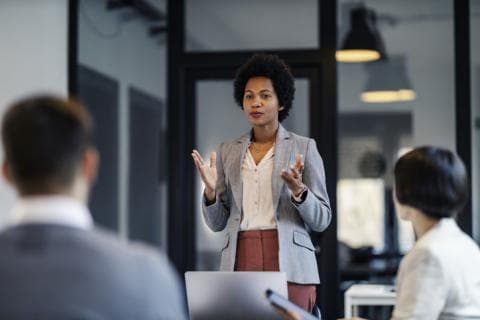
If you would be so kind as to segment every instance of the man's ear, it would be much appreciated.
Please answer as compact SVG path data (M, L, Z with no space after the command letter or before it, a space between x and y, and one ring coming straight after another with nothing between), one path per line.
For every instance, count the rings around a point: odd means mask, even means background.
M7 162L5 161L3 161L2 166L2 174L4 178L10 185L14 185L14 181L12 176L10 168Z
M99 156L97 150L93 147L88 147L85 152L83 156L82 163L82 172L87 181L90 185L94 183L96 179L98 170L99 158Z

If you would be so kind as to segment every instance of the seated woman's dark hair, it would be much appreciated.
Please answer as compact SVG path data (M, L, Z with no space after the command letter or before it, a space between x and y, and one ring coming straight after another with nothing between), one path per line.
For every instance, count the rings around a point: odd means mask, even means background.
M399 203L413 207L421 211L431 217L438 219L446 217L452 217L461 210L464 206L468 197L468 180L465 167L461 159L454 153L448 150L430 146L423 146L415 149L405 154L396 162L394 171L395 179L395 193Z
M271 80L280 105L283 109L279 111L279 121L282 122L288 115L291 108L295 90L294 79L289 68L284 61L275 55L267 54L255 54L244 64L237 70L236 76L234 82L234 97L237 104L243 109L243 100L245 87L249 79L256 77L265 77Z

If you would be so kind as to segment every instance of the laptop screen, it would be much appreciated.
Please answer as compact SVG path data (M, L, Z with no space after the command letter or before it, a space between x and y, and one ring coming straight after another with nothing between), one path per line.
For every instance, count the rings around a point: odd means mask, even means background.
M278 313L273 309L265 295L266 290L270 289L286 297L288 295L287 290L287 283L285 273L277 272L221 272L194 271L185 273L186 289L190 320L218 319L279 319Z

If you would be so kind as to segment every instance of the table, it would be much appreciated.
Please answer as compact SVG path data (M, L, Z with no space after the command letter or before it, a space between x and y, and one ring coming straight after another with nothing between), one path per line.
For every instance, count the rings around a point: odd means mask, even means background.
M345 293L345 318L349 318L353 316L358 316L358 306L363 305L370 305L374 306L383 305L394 305L396 296L395 287L390 285L362 284L354 284Z

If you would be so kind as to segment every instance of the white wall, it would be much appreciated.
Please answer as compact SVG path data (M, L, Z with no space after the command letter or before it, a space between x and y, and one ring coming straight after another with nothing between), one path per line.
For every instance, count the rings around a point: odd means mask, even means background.
M68 1L60 0L27 1L9 0L1 0L0 5L0 105L0 113L2 114L11 102L25 95L42 92L49 92L67 96L67 57ZM14 200L14 194L11 188L2 180L0 184L0 226ZM0 153L3 159L3 149Z

